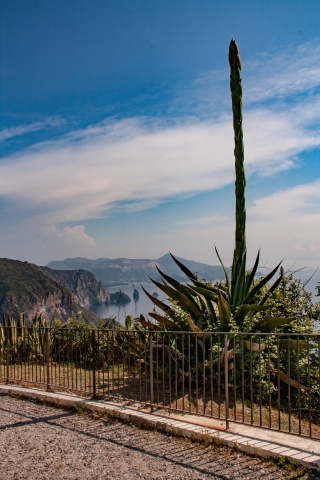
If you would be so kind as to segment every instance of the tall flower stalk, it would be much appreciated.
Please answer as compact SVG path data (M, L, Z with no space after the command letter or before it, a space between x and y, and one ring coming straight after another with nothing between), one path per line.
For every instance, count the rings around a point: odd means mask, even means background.
M201 333L203 328L211 330L229 331L233 329L253 328L257 331L270 331L274 328L278 328L291 322L292 318L262 316L264 320L253 317L258 313L269 309L265 304L269 296L279 285L283 276L283 271L281 267L279 278L269 287L264 295L258 295L279 269L280 263L267 275L257 282L254 281L259 262L259 251L252 270L246 271L246 218L245 195L246 182L245 177L242 114L242 98L241 61L237 44L233 38L229 46L230 85L232 104L234 139L235 176L235 197L236 201L235 216L236 223L235 232L235 245L230 279L228 270L224 265L216 249L217 254L223 268L226 280L223 285L216 286L204 281L199 281L195 275L177 259L172 255L173 259L193 284L183 285L159 270L162 279L162 284L152 280L155 285L168 295L169 300L173 302L173 308L153 297L145 291L155 305L161 309L165 315L152 312L148 314L166 329L176 330L180 329L176 308L186 312L190 329L195 332ZM154 329L154 325L143 318L139 320L145 326ZM259 302L255 303L259 296Z
M238 46L234 39L232 39L229 46L230 84L233 117L235 169L236 178L235 183L236 210L235 215L236 222L235 235L235 245L232 268L232 283L231 281L232 290L231 295L236 305L240 304L244 297L244 281L239 284L239 280L243 275L246 269L246 218L245 195L245 189L246 185L244 163L244 150L242 120L242 93L241 70L241 63Z

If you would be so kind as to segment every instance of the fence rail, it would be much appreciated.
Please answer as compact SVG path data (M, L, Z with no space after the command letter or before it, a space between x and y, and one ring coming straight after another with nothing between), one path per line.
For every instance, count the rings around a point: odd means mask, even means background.
M127 402L151 407L152 410L161 409L198 415L224 420L227 427L230 421L320 439L320 334L258 334L217 332L201 334L185 332L175 332L132 330L100 330L85 328L56 328L10 327L0 325L0 381L51 390L74 392L86 396Z

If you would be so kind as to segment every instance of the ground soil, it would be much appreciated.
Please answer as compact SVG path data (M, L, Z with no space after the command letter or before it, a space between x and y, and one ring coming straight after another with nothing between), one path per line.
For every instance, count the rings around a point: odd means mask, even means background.
M53 406L0 395L0 480L15 479L29 479L36 480L49 479L86 480L167 479L192 480L209 479L269 479L296 478L315 479L320 477L316 473L281 470L273 464L266 462L261 459L244 455L224 447L200 445L181 438L132 426L113 419L108 419Z

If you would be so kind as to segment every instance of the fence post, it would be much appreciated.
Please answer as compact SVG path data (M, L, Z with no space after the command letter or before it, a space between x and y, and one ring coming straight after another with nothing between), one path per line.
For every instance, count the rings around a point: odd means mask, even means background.
M226 430L230 429L229 428L229 393L228 372L228 336L226 332L224 335L224 359L225 379L225 402Z
M6 329L7 333L6 338L6 382L4 383L8 384L9 382L9 330L10 332L9 328L11 327L7 326Z
M46 391L49 391L50 385L50 367L49 363L50 359L49 350L49 335L48 328L50 327L46 327L45 330L45 334L46 352L46 374L47 378Z
M93 399L97 398L96 389L96 365L95 338L95 331L96 330L92 329L92 384L93 388L92 397Z
M150 398L151 408L151 412L153 412L154 400L154 394L153 375L153 348L152 337L152 333L150 330L149 337L149 342L150 362Z

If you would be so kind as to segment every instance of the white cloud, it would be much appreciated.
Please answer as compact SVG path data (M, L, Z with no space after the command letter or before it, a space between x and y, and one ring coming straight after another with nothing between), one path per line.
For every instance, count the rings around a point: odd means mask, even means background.
M54 223L73 221L99 217L114 208L133 210L147 208L173 197L222 187L233 182L233 136L230 118L222 115L217 121L187 122L168 127L161 125L151 119L133 119L98 125L66 136L54 142L46 142L7 159L2 163L1 189L2 195L17 199L30 207L50 211ZM292 116L290 111L277 114L269 110L254 109L246 114L245 123L246 166L248 174L268 175L290 168L294 163L296 155L307 149L320 146L320 136L304 127L303 116Z
M55 259L60 259L77 256L90 257L95 255L96 242L94 238L86 233L84 225L78 225L71 227L66 225L62 230L53 225L44 226L39 233L41 247L40 248L46 252L46 258Z
M96 242L95 242L94 238L86 234L84 225L80 225L72 227L68 226L64 227L62 231L61 231L54 226L52 226L50 230L50 234L54 237L55 241L59 240L59 241L67 243L72 243L73 245L78 244L82 246L96 246Z

